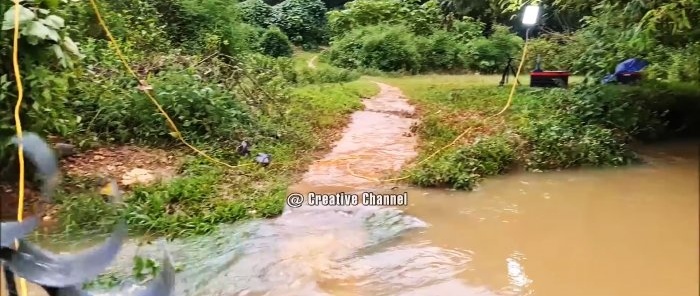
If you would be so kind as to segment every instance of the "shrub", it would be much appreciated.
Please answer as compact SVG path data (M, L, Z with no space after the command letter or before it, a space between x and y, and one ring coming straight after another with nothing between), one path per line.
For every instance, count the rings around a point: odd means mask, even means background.
M300 70L296 80L297 83L304 84L334 83L348 82L356 80L360 78L361 74L357 71L344 69L330 66L325 66L314 69L304 68Z
M637 86L580 86L570 91L562 90L539 92L539 97L529 96L520 99L515 107L518 113L527 119L521 122L520 132L528 142L530 149L525 161L529 167L543 169L564 168L588 165L596 166L607 165L620 165L636 160L626 144L633 140L653 140L682 135L700 135L700 122L694 114L700 113L700 92L696 86L687 84L672 84L660 82L650 82Z
M467 50L467 46L459 42L454 34L441 30L428 37L424 38L419 44L419 52L422 59L422 64L421 69L425 71L451 71L464 69L466 63L464 55Z
M239 139L255 130L255 124L246 106L235 99L232 93L215 84L207 84L195 75L172 72L165 75L153 78L151 82L159 102L178 126L184 137L195 140L228 141ZM91 118L91 121L83 123L82 128L97 135L104 140L122 142L163 142L167 139L171 139L165 120L149 100L130 82L111 81L100 84L99 87L91 83L77 86L77 90L85 90L84 95L93 95L83 99L75 108ZM89 91L85 88L97 88Z
M415 36L404 28L397 26L373 26L359 29L332 43L328 55L331 63L336 66L354 69L363 68L372 68L384 71L403 71L417 72L420 67L419 61L420 57L416 47Z
M464 189L473 190L478 181L485 177L500 174L506 171L514 163L516 156L514 146L512 141L505 137L490 137L479 141L469 146L458 148L445 153L436 160L427 163L415 169L411 177L411 182L420 186L436 187L449 186L455 189Z
M624 140L615 135L615 131L595 124L582 124L573 117L562 116L536 120L520 131L528 144L529 151L525 157L525 163L528 168L535 169L562 169L581 166L622 165L631 162L634 157L626 146Z
M328 19L331 34L335 37L340 37L353 30L366 26L370 26L382 24L389 25L401 25L410 29L414 34L427 35L433 30L441 27L442 14L437 0L429 0L421 4L422 1L384 0L357 0L347 3L344 9L340 10L335 10L328 13Z
M225 4L218 0L181 0L174 4L164 0L151 0L159 2L163 1L167 3L160 12L166 16L163 25L168 28L169 35L182 43L186 49L195 53L215 50L230 56L237 56L244 52L252 50L255 45L248 42L257 35L256 29L250 25L243 23L242 18L236 5ZM170 19L178 20L172 23L166 23ZM178 8L175 10L168 10L174 6Z
M260 43L261 52L267 55L275 57L283 57L281 56L291 57L293 52L292 44L284 33L279 30L279 29L275 27L270 29L269 29L262 35Z
M511 33L507 27L501 26L495 26L493 34L488 38L477 38L468 44L469 48L467 58L467 62L470 69L486 73L493 73L502 70L509 57L514 57L520 51L523 40L515 34Z
M464 43L466 43L472 40L482 36L485 28L485 23L481 22L470 17L464 17L460 20L456 21L452 24L452 33L455 34L457 39Z
M641 118L637 123L634 135L644 140L655 140L681 136L700 136L700 117L696 116L700 113L700 85L693 83L667 82L661 81L648 81L640 85L614 88L607 88L609 95L617 97L620 101L637 105L639 110L637 116ZM610 114L612 118L616 114Z
M645 71L648 78L653 79L657 78L666 79L673 81L680 81L700 83L700 42L686 44L683 48L673 48L665 46L658 46L646 59L651 63Z
M264 28L270 26L272 21L273 15L273 8L262 0L247 0L240 3L239 7L241 11L242 20L250 24Z
M346 4L344 9L340 10L333 10L328 13L328 19L330 31L334 37L341 37L347 33L361 27L382 24L396 24L403 19L401 8L401 2L396 0L356 0Z
M313 46L321 44L327 39L327 30L326 11L325 4L320 0L287 0L273 7L274 11L273 15L272 24L280 28L291 40L295 45L300 45L304 44Z
M550 34L529 41L526 62L523 67L524 71L528 71L534 69L537 57L541 56L541 65L543 70L567 70L577 74L579 73L575 63L576 59L582 55L585 49L577 35L557 34Z

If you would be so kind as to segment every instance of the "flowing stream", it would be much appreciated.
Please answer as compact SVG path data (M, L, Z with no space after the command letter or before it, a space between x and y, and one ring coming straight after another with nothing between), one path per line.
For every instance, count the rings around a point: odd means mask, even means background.
M225 226L210 236L169 242L167 246L178 265L185 267L178 275L177 295L271 295L276 296L353 295L460 296L464 295L625 296L698 295L699 230L698 141L644 148L646 164L622 168L573 170L547 173L519 173L488 179L474 192L377 187L370 179L400 168L415 156L416 138L408 135L413 109L402 97L398 89L382 84L380 95L365 102L366 110L355 113L343 137L324 159L311 166L300 184L290 188L290 193L382 192L407 193L409 205L398 207L339 206L304 206L288 209L277 219L248 222ZM126 246L114 268L126 272L130 271L133 254L160 257L157 245L136 246L132 244Z

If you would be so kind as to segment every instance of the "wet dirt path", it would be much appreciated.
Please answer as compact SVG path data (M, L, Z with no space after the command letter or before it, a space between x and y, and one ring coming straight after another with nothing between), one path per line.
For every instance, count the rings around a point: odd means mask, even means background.
M332 151L319 161L311 165L300 183L291 188L299 190L313 188L330 190L340 188L366 189L378 185L373 179L379 179L386 177L389 173L398 171L408 162L417 156L416 148L418 139L411 133L411 127L418 122L413 117L416 109L409 103L398 88L382 83L377 83L380 88L379 93L373 98L364 100L365 110L356 112L352 114L350 123L344 131L341 139L335 143Z

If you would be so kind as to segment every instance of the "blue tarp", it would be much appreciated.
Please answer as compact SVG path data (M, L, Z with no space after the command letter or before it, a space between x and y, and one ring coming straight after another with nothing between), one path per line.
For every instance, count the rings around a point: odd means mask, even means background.
M602 83L604 84L616 81L617 74L632 73L637 73L641 71L648 66L648 62L641 59L636 58L632 58L624 61L617 65L614 73L606 76L603 78Z

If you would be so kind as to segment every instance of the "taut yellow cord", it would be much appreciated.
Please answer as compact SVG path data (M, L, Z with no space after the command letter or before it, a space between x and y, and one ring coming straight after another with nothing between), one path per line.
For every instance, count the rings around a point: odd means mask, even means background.
M15 105L14 114L16 133L18 140L19 175L18 186L18 196L17 219L20 223L23 219L24 204L25 174L24 155L22 139L23 135L20 114L23 97L23 88L18 60L18 51L19 47L18 42L19 37L20 13L20 7L19 0L14 0L14 19L13 42L13 48L12 59L17 91L17 100ZM21 296L27 296L27 287L26 280L20 277L20 287L19 292ZM19 248L19 241L15 239L15 244L16 248Z

